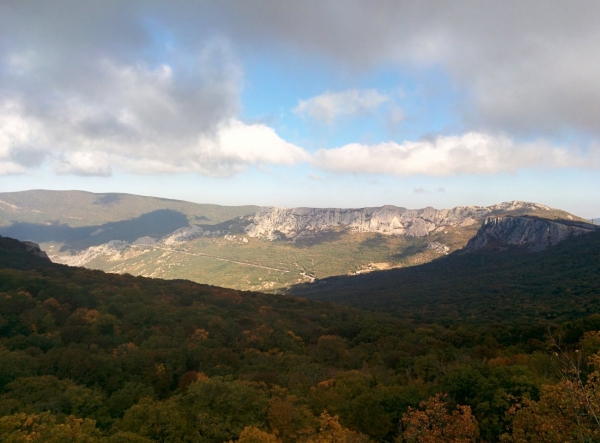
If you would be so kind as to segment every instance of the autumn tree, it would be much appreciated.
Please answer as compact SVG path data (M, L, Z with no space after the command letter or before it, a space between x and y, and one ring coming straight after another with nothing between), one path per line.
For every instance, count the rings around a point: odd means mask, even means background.
M4 443L66 443L70 442L85 443L96 443L105 442L106 440L102 438L100 432L96 429L94 420L77 418L69 415L62 423L57 421L56 417L48 412L30 415L22 413L6 416L0 418L0 440Z
M475 442L479 432L477 422L471 411L470 407L457 405L455 409L450 413L449 408L444 395L438 394L420 404L420 409L409 408L407 413L403 415L401 422L401 432L397 440L398 443L464 443Z
M317 436L308 439L306 443L367 443L371 442L368 436L353 431L344 427L339 423L338 416L331 416L325 410L320 417L320 430Z
M269 425L277 437L281 439L284 443L300 441L315 433L317 422L316 418L305 404L302 404L296 396L290 395L286 395L283 391L280 395L274 396L270 399L267 414Z
M584 382L578 359L563 354L562 361L565 365L561 371L562 377L558 384L542 386L539 402L525 397L520 403L512 407L508 414L513 415L512 428L512 433L503 436L503 441L519 443L532 442L546 442L550 443L567 441L592 442L600 440L600 354L596 354L590 357L589 364L594 369Z
M236 443L278 443L279 441L275 436L259 429L255 427L245 427L241 433ZM232 440L228 443L234 443Z

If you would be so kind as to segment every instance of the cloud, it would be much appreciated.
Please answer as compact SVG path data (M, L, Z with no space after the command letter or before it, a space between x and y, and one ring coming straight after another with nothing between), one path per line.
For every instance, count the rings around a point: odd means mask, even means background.
M510 139L485 134L525 134L546 139L560 132L597 136L600 132L598 105L600 98L600 29L597 25L599 3L582 0L475 2L469 0L371 3L363 0L309 0L283 3L275 0L200 2L136 0L125 2L30 1L0 2L0 173L17 173L49 163L62 173L105 175L118 168L144 172L197 171L204 174L231 175L250 165L304 161L308 154L284 141L266 125L246 125L239 121L240 93L244 83L242 69L234 54L250 54L249 59L285 55L350 78L384 70L412 76L420 92L433 87L437 77L419 75L430 69L449 77L463 99L453 105L469 134L426 142L387 143L374 146L348 145L335 150L319 151L315 161L327 169L357 171L369 170L397 174L427 173L437 175L510 171L540 162L541 167L556 167L560 164L588 167L583 154L544 143L517 144ZM386 96L374 90L353 89L328 93L299 102L296 112L329 124L337 118L371 112L385 102ZM405 118L398 108L389 118L392 127ZM246 146L235 135L243 133L250 140ZM364 165L348 157L364 155ZM469 141L478 137L487 140L479 144ZM443 147L458 139L452 149Z
M0 174L19 173L47 162L60 174L109 176L118 169L138 173L161 173L196 172L207 175L226 176L238 173L249 165L283 164L287 165L306 160L308 156L302 149L282 140L271 127L261 124L245 124L237 119L241 72L224 43L212 40L182 63L174 59L172 64L123 63L109 56L83 62L75 74L72 69L58 66L39 52L30 51L11 58L15 71L5 75L7 81L0 88ZM59 81L53 77L55 69L62 70L69 81Z
M413 192L418 194L421 193L428 193L428 192L425 188L421 187L416 187L418 188L414 188Z
M363 90L351 89L346 91L336 92L327 92L318 96L305 100L300 100L294 112L300 115L308 115L311 119L330 124L339 116L352 116L354 117L367 114L372 112L384 103L389 100L389 97L375 90L371 89Z
M87 152L80 152L80 151L62 155L57 159L54 162L55 171L59 174L70 174L84 176L102 176L106 177L112 175L112 169L106 156L101 153Z
M25 168L13 162L0 160L0 175L4 175L21 174L25 172Z
M436 86L423 84L419 70L433 68L450 76L453 84L464 94L464 101L457 110L470 128L540 135L552 135L558 132L578 131L598 135L600 128L597 104L600 100L600 29L597 24L600 3L588 0L529 2L514 0L490 2L424 0L417 2L367 2L363 0L309 0L282 4L275 0L245 1L224 0L201 8L209 27L229 35L238 44L252 49L281 50L305 57L306 63L320 62L324 58L341 72L364 72L381 67L396 67L400 72L413 74L421 89Z
M472 132L459 136L439 136L431 140L407 141L401 144L390 142L370 146L354 143L330 150L322 149L316 152L314 160L315 165L326 170L340 172L397 175L406 176L419 174L430 176L446 176L462 174L492 174L518 171L527 168L538 168L553 169L575 167L583 168L600 167L600 149L590 148L585 152L575 153L565 147L555 146L543 141L526 143L518 143L508 137Z
M27 168L48 161L58 174L109 176L116 169L142 174L195 172L212 176L228 176L236 174L252 164L257 166L272 164L290 165L310 160L309 156L303 149L285 141L271 128L262 124L246 124L234 118L222 121L210 131L201 131L179 134L166 132L160 133L147 126L136 113L119 115L96 112L83 106L68 111L73 113L60 121L37 119L27 114L22 107L13 103L0 109L0 174L24 173ZM88 122L100 122L96 127ZM140 127L145 128L148 132L141 131Z

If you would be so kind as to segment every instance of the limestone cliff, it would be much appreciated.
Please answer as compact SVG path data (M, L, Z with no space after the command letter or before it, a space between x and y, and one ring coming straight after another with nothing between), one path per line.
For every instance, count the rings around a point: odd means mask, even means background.
M45 260L50 260L48 256L45 251L41 250L40 246L38 244L31 241L22 241L22 242L25 246L26 250L31 254L40 258L47 259Z
M281 237L293 240L314 235L322 231L350 230L356 232L373 232L388 235L401 235L421 237L446 227L461 227L479 223L487 216L498 213L509 213L513 211L550 211L549 207L539 204L513 201L487 207L469 206L438 210L431 207L414 210L389 205L377 208L346 209L330 208L264 208L255 214L245 218L250 222L245 229L249 236L274 240Z
M579 222L563 221L556 221L531 217L522 217L500 216L498 217L488 217L483 223L476 236L471 239L464 250L468 252L487 247L501 247L509 245L524 247L533 252L543 250L560 242L571 236L588 233L597 228L593 225Z

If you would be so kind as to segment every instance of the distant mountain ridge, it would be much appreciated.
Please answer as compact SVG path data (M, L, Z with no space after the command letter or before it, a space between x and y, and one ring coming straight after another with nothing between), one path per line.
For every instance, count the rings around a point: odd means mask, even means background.
M485 217L493 214L516 213L541 213L554 211L550 207L535 203L512 201L493 205L488 207L467 206L438 210L431 207L415 210L388 205L382 207L354 209L324 208L265 208L246 218L250 223L245 229L249 236L271 240L282 238L293 240L300 239L326 230L347 229L357 232L372 232L388 235L401 235L421 237L448 227L466 227L482 221Z
M216 224L240 216L253 214L258 210L259 206L224 206L213 204L199 204L185 201L120 193L96 193L81 191L30 190L26 191L0 193L0 227L20 222L43 224L62 224L72 227L91 226L137 218L145 214L161 210L177 211L188 219L188 224Z
M582 223L586 221L569 213L536 203L512 201L486 207L466 206L440 210L429 207L417 210L393 206L358 208L286 208L247 206L229 207L123 194L99 194L77 191L37 191L0 193L0 235L37 242L55 262L112 272L163 278L185 279L238 289L266 291L282 289L298 283L339 275L351 275L386 269L419 265L464 248L488 217L530 217L562 223ZM527 235L514 244L532 243ZM565 236L559 235L548 244L555 244Z

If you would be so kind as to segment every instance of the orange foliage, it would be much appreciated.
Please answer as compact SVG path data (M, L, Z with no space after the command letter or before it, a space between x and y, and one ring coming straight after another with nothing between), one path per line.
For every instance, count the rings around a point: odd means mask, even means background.
M403 415L401 422L403 430L397 442L416 443L464 443L475 442L478 435L478 426L469 406L458 406L450 414L444 396L438 394L419 405L423 410L409 408L407 413Z

